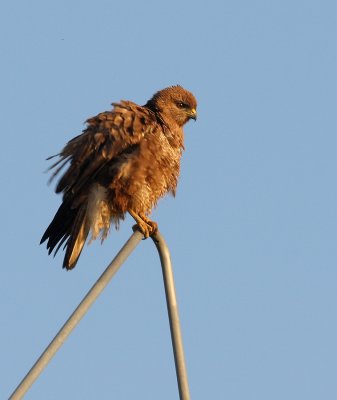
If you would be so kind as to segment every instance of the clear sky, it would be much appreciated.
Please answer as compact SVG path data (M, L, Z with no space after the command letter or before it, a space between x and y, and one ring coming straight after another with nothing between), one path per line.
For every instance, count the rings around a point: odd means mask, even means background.
M99 242L85 248L76 269L68 273L61 269L62 256L48 257L45 247L37 245L61 200L47 184L47 157L58 152L70 138L80 133L87 118L110 108L110 102L128 98L143 105L155 91L177 82L193 92L198 100L198 121L186 125L186 145L177 197L164 199L153 214L171 249L175 274L192 400L205 399L258 400L337 399L337 388L336 145L336 24L337 6L335 1L168 1L29 1L3 1L0 8L1 95L1 233L2 263L0 285L0 399L8 397L128 237L134 222L128 217L118 232L113 231L102 247ZM81 399L177 399L178 395L159 260L151 240L142 242L25 397L32 400Z

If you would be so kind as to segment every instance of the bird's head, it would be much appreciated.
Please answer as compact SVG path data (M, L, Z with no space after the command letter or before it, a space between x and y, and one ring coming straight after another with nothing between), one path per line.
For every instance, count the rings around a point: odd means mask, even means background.
M197 102L193 94L182 87L178 85L169 87L158 92L150 99L146 105L154 111L160 113L165 122L170 123L174 122L181 127L191 119L197 120L197 114L196 110L197 106Z

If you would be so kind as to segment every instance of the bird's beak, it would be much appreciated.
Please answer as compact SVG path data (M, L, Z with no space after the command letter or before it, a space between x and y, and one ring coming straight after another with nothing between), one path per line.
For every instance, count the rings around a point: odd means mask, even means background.
M197 114L196 109L193 108L190 113L190 118L195 120L196 122L197 118Z

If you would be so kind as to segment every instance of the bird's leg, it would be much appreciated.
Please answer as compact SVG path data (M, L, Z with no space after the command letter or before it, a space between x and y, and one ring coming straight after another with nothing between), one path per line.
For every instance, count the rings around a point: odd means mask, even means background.
M130 215L133 217L142 233L143 233L144 237L147 238L153 234L158 230L158 226L156 222L152 221L146 217L143 213L137 213L132 210L129 210Z
M151 220L144 214L140 213L140 217L145 221L147 225L151 227L151 231L150 235L154 234L158 229L158 224L155 222Z

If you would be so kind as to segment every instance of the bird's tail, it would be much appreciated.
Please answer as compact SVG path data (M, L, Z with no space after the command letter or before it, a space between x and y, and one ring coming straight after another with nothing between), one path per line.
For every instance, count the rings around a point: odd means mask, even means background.
M47 248L50 255L55 248L54 256L65 242L64 247L66 251L63 263L63 267L69 270L74 268L78 260L90 230L90 224L87 215L87 202L85 201L74 209L71 202L64 199L53 219L43 236L40 243L42 243L47 240Z

